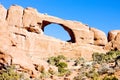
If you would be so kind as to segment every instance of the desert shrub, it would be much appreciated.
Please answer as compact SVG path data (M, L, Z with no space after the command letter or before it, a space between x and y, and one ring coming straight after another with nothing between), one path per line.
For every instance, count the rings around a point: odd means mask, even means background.
M59 55L56 57L51 57L48 59L48 63L57 67L58 67L58 70L59 76L69 75L70 71L67 69L67 65L68 66L66 62L61 62L61 60L65 60L66 59L63 55ZM49 70L50 75L51 74L54 74L53 70Z
M67 58L62 55L58 55L57 57L52 57L48 58L47 62L52 65L57 65L60 61L61 60L65 60Z
M105 64L102 64L100 68L99 67L98 72L100 75L105 74L110 70L108 69L110 69L108 64L104 63Z
M59 60L63 60L61 59L65 60L66 58L66 57L62 55L58 55L57 57Z
M49 72L45 72L44 70L44 72L40 74L40 79L49 78L51 74Z
M112 50L112 51L107 52L107 54L111 54L111 55L114 55L113 57L116 57L116 56L120 55L120 51L118 50L117 51ZM114 54L115 54L115 55Z
M68 66L67 63L63 62L59 62L56 66L62 68L66 68Z
M6 68L1 70L0 73L0 80L19 80L20 76L16 71L15 72L14 66L7 66Z
M105 60L108 62L114 62L115 58L120 55L120 51L110 51L106 53L106 54Z
M59 67L58 68L58 72L63 73L64 73L68 70L67 69Z
M93 80L97 80L99 76L99 74L93 69L88 72L86 74L87 77L93 79Z
M92 55L93 61L95 61L99 63L99 64L105 61L105 54L103 53L93 53Z
M68 63L63 62L59 62L57 66L58 68L59 76L70 75L71 72L67 69L66 69L68 65L66 64Z
M66 75L67 76L71 74L71 73L68 69L64 68L58 67L58 72L59 72L58 76L62 76Z
M106 76L102 79L105 80L118 80L118 78L114 76Z
M60 60L59 58L55 57L52 57L48 58L47 62L52 65L56 65Z
M78 66L80 64L84 63L84 58L80 58L82 57L78 58L74 61L74 63L75 61L74 66Z
M105 54L103 53L93 53L92 55L93 61L95 61L99 63L99 64L105 62L109 63L110 62L114 62L117 56L120 56L120 51L110 51Z
M98 73L101 75L105 74L112 75L116 72L115 71L113 68L109 67L109 64L105 63L104 64L103 63L99 69L98 68Z
M60 59L63 58L59 56L57 57L51 57L48 59L48 63L52 65L56 65L54 66L64 68L68 66L67 63L63 62L60 62Z

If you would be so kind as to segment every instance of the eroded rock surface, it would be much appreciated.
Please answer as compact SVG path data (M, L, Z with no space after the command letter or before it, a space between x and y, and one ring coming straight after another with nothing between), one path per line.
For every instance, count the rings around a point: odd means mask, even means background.
M34 67L35 63L37 65L41 63L42 62L39 62L41 59L49 57L54 55L58 55L62 54L68 57L77 57L81 56L85 58L86 59L90 60L93 52L105 52L114 48L119 49L120 51L120 31L113 31L109 32L108 39L107 38L104 32L94 28L90 28L90 27L86 25L76 21L65 20L52 16L44 14L38 13L39 12L35 9L31 8L25 8L25 9L19 6L15 5L11 6L7 11L1 4L0 6L0 56L6 55L10 55L11 56L10 60L12 60L11 64L15 64L19 65L24 69L29 70L27 71L32 71L31 74L36 74L35 65ZM71 38L68 42L63 41L44 35L44 29L47 25L51 24L55 24L53 23L60 25L68 32ZM0 60L1 64L5 62Z
M108 43L105 47L105 49L114 50L120 50L120 30L113 30L109 32L108 35Z

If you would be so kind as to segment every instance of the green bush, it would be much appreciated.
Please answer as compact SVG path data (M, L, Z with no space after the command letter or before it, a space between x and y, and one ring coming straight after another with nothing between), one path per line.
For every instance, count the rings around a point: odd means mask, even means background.
M117 56L120 56L120 51L110 51L105 54L103 53L93 53L92 55L93 61L95 61L99 63L99 64L105 62L114 62Z
M47 62L52 65L56 65L60 60L59 58L55 57L52 57L48 58Z
M15 72L14 66L7 66L6 69L2 69L0 72L0 80L19 80L20 76L16 71Z
M114 62L115 58L118 56L120 56L120 51L110 51L106 53L106 61L109 62Z
M59 75L57 76L62 76L66 75L67 76L71 74L71 72L67 69L59 67L58 68Z
M70 75L70 71L67 69L66 69L68 65L64 62L59 62L57 66L58 68L59 76Z
M58 67L58 68L58 72L63 73L64 73L68 70L60 67Z
M102 79L105 80L118 80L118 78L114 76L106 76Z
M60 60L65 60L66 59L63 55L59 55L56 57L52 57L48 58L48 62L47 60L48 63L57 67L58 67L59 76L68 75L70 74L70 71L67 69L66 69L68 65L67 64L66 62L60 62ZM53 70L49 70L50 75L51 74L54 74Z
M99 76L100 75L96 72L94 71L96 70L92 70L90 71L87 73L86 74L86 75L88 78L92 78L93 80L97 80Z
M57 65L57 67L64 68L66 68L68 66L67 63L63 62L59 62Z
M48 58L47 62L52 65L57 65L60 61L61 60L65 60L67 58L62 55L58 55L57 57L52 57Z

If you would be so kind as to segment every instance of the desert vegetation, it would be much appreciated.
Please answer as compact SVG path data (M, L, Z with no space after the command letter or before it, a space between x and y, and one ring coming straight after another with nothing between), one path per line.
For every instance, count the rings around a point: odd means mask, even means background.
M34 78L30 78L30 77L27 73L23 72L18 72L14 65L8 66L4 66L0 71L0 80L49 80L47 79L52 80L119 80L120 76L119 76L120 74L118 74L116 73L120 71L120 51L110 51L106 53L100 53L94 52L92 56L93 60L89 61L87 61L83 58L79 57L75 59L76 58L68 58L62 55L54 56L50 57L45 60L50 66L47 70L43 65L38 65L36 69L38 69L38 77Z

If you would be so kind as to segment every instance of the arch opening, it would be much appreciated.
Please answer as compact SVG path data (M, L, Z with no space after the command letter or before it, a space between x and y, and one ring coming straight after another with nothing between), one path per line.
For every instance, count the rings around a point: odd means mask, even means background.
M61 24L54 23L46 22L48 21L43 21L42 26L43 27L41 27L45 35L46 35L57 38L58 39L68 42L76 43L75 42L75 37L73 31L67 27Z

